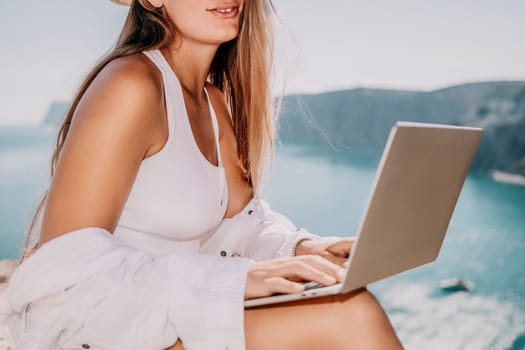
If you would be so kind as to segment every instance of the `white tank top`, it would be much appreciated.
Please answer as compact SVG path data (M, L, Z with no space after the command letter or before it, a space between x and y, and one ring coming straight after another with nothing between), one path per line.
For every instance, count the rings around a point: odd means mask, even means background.
M211 164L201 152L194 138L185 105L180 82L161 52L157 49L142 52L154 62L161 72L163 77L169 134L167 141L159 152L143 160L128 198L115 230L114 235L143 250L159 255L180 251L198 252L200 239L221 222L226 211L228 200L228 190L219 145L217 119L206 90L217 151L218 166Z

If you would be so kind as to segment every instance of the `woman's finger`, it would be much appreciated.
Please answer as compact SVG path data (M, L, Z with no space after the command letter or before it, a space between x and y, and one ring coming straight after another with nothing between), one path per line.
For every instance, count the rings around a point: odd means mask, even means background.
M301 283L291 281L281 277L273 277L266 280L266 284L268 288L268 294L266 295L271 295L275 293L299 293L304 291L304 285Z
M325 250L328 251L333 254L342 257L347 257L349 254L355 241L355 238L342 238L337 242L333 243L325 247Z
M328 252L326 252L321 255L321 256L332 263L337 265L341 268L346 268L346 266L345 264L348 260L348 258L337 256Z
M342 271L344 267L343 264L346 260L346 258L338 257L327 251L323 251L320 255L305 255L301 258L306 260L305 261L328 274L332 275L339 281L343 278Z
M315 256L315 258L309 259L295 259L288 264L277 268L271 271L273 277L285 277L291 280L297 280L314 281L326 285L331 285L337 281L337 272L331 265L336 266L336 269L340 269L336 265L326 261L326 263L322 262L318 262L315 260L323 260L323 258ZM319 266L326 266L328 263L330 267L330 272L326 272L320 269ZM316 261L316 264L311 262Z

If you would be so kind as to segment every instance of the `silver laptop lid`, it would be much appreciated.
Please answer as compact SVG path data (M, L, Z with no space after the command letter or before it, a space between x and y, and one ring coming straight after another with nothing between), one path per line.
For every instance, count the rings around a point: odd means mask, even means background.
M482 136L482 129L478 128L431 124L403 122L398 122L391 131L380 162L370 197L358 233L358 238L349 261L349 269L342 288L343 293L368 284L383 278L435 260L439 252L460 192Z

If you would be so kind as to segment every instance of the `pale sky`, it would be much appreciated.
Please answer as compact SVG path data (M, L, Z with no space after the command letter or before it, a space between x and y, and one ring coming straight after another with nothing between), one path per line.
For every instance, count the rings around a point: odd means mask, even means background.
M286 70L287 92L314 92L357 87L367 87L430 90L464 82L495 80L525 80L525 0L424 0L329 0L323 1L301 0L273 0L285 23L285 29L279 25L278 76L276 81L281 82ZM0 41L3 45L0 57L0 124L35 124L42 120L50 103L55 100L69 101L83 77L94 64L116 41L127 12L127 7L118 6L107 0L35 0L13 1L2 0L0 4Z

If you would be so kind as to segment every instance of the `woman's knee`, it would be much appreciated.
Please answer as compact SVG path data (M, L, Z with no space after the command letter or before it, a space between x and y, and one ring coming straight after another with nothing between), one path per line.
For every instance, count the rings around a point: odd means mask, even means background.
M375 323L389 323L388 316L375 296L365 288L360 288L349 293L334 295L331 308L331 314L335 323L340 322L343 320L350 323L355 323L364 326L370 324L375 326Z
M376 297L364 287L349 293L334 296L333 305L333 320L335 325L348 325L348 328L345 327L339 328L343 333L352 332L357 326L358 331L358 335L355 339L358 344L363 348L402 349L402 345L385 311Z
M380 315L387 315L378 300L367 288L363 287L348 293L335 295L333 299L334 309L339 313L350 314L357 316L363 316L377 313Z

